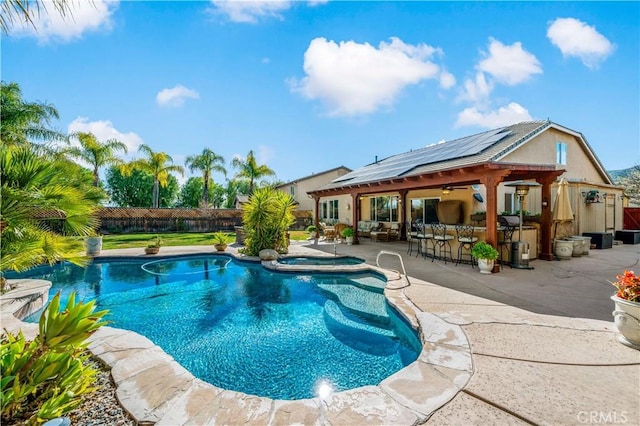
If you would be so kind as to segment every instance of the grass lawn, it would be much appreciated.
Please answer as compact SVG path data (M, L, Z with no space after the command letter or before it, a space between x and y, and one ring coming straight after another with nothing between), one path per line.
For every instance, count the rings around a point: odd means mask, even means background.
M103 235L103 250L128 248L145 247L149 244L154 242L156 237L160 236L163 241L163 246L178 246L201 245L213 245L212 236L212 232L206 233L181 233L137 234L125 234ZM306 240L309 234L305 231L290 231L290 238L293 240ZM235 233L227 233L227 240L230 244L235 241Z

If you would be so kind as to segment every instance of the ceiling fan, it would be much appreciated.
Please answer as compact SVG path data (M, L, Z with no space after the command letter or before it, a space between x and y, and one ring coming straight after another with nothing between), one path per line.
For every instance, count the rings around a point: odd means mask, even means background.
M444 195L448 194L452 191L456 189L469 189L466 187L462 187L447 185L443 185L442 188L442 192Z

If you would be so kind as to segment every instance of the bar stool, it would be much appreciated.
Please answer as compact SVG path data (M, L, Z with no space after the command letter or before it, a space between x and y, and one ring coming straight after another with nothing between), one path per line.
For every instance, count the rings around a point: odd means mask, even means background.
M448 252L449 258L453 263L450 241L454 238L452 235L448 235L446 231L446 224L436 223L431 223L432 235L432 240L433 254L432 263L436 256L436 247L438 247L438 257L445 260L445 265L447 260L446 256ZM441 255L444 249L444 256Z
M418 223L417 226L419 226L420 232L419 230L420 245L420 249L424 258L435 256L435 251L432 252L431 256L429 254L429 243L433 238L433 234L426 231L426 226L422 223ZM424 246L424 252L422 250Z
M502 229L502 239L498 241L498 251L499 253L498 262L500 265L500 269L502 269L503 261L503 249L507 248L507 254L511 248L513 235L515 230L515 226L503 226Z
M417 238L418 233L416 229L414 232L414 226L416 226L412 223L407 233L407 239L408 245L407 254L411 255L413 248L413 244L417 242L417 248L419 254L421 249L420 246L421 241Z
M478 238L474 236L474 225L457 224L455 226L458 244L458 257L456 262L456 266L462 261L463 253L463 248L468 250L467 256L468 254L472 268L474 267L474 261L473 257L471 253L473 247L478 240Z

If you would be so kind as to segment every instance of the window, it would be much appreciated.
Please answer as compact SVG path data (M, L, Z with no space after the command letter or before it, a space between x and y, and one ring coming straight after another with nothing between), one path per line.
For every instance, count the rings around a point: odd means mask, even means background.
M398 222L398 196L382 196L380 197L374 197L370 198L370 220L382 222Z
M440 200L436 198L429 199L411 199L411 222L421 222L427 224L438 222L436 211L436 206Z
M557 152L556 153L557 159L556 157L556 162L557 164L566 165L567 163L567 143L557 142L556 147Z
M327 220L339 220L339 207L338 200L328 200L330 201L325 201L320 204L320 211L321 209L320 216L321 218Z
M290 187L290 195L293 197L295 197L295 187L296 186L292 185Z

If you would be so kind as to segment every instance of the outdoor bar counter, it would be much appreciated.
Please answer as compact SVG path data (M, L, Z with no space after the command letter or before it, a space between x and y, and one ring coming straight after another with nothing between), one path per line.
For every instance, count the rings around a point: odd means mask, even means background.
M538 251L538 231L537 227L529 225L523 225L523 230L522 241L529 243L530 250L529 259L537 259ZM450 242L452 255L454 262L457 258L459 245L456 234L455 225L447 225L447 234L454 237ZM486 227L480 226L474 226L474 236L478 238L478 241L486 241ZM502 260L508 263L511 259L511 245L507 244L502 250ZM516 227L511 240L513 242L519 241L519 228ZM498 226L498 241L503 241L503 227ZM468 260L469 258L466 254L470 252L463 248L463 260ZM430 255L432 240L422 242L428 245ZM431 230L428 226L426 233L431 233ZM438 254L438 248L435 253ZM423 251L425 247L423 244Z

